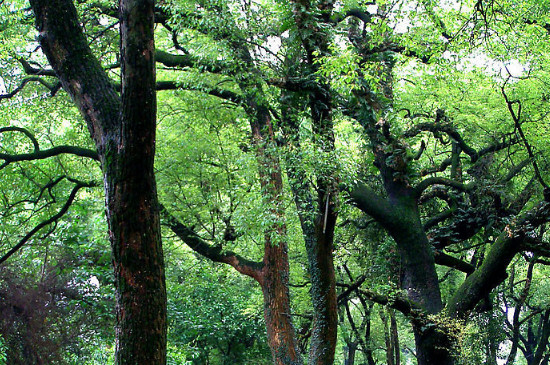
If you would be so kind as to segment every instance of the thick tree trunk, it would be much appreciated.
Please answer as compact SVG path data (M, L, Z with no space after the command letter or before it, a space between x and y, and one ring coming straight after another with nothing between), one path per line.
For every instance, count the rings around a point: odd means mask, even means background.
M107 214L109 224L117 293L117 343L116 360L118 364L164 364L166 360L166 295L163 254L161 242L158 204L154 171L156 106L154 48L154 2L150 0L122 0L120 6L121 20L122 111L118 141L116 149L108 152L104 165Z
M396 242L401 259L402 280L401 287L407 291L408 298L417 304L428 314L440 314L443 308L433 252L429 241L424 231L421 223L417 204L411 189L393 181L391 177L385 180L389 198L385 199L377 195L367 188L359 185L352 191L351 195L358 207L374 218L383 226ZM447 365L454 364L452 353L453 342L452 337L445 335L445 328L439 328L438 323L427 323L415 322L413 327L419 365Z
M156 107L155 92L153 28L153 1L125 0L121 2L121 16L123 79L123 103L113 88L109 79L92 53L78 23L76 10L72 2L67 0L32 0L31 5L35 14L42 48L64 87L76 104L86 121L100 158L104 175L107 215L111 243L113 251L117 304L117 334L116 364L166 364L166 296L163 258L160 235L158 207L153 167L154 153Z
M446 332L436 326L424 329L417 325L413 325L413 329L415 337L417 356L417 365L451 365L455 364L455 360L452 354L452 348L454 344Z
M432 248L424 231L421 224L416 203L398 205L399 219L397 226L388 231L396 242L400 255L403 274L401 287L407 291L409 299L419 304L429 314L439 314L443 308ZM445 335L436 327L413 324L417 354L418 365L452 365L454 361L451 353L453 344L450 337ZM411 202L406 198L403 202Z

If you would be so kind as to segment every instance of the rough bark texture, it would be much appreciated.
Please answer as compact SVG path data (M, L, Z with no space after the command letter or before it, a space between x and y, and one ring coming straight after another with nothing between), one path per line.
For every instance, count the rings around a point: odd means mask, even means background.
M298 348L291 314L289 286L289 268L286 225L284 223L284 208L282 200L283 188L282 174L279 159L274 150L273 132L270 113L267 108L250 98L249 105L253 106L255 117L251 124L252 136L259 168L259 173L263 196L273 221L266 233L264 248L263 270L260 283L264 297L264 315L269 345L272 351L273 360L276 365L294 365L303 364Z
M32 0L31 5L35 14L40 43L52 67L84 117L96 146L103 169L109 232L112 247L117 297L117 334L116 364L166 364L166 293L164 279L164 266L160 235L157 196L153 169L156 111L153 42L153 1L121 1L122 58L123 62L123 95L122 100L113 88L109 79L92 53L78 23L76 10L72 2L67 0Z
M309 364L333 364L337 338L337 299L335 285L335 274L333 258L334 240L334 232L337 216L336 204L338 197L338 192L334 185L334 175L320 176L317 182L317 205L314 201L313 189L308 182L307 174L303 168L299 150L299 142L297 133L299 129L293 110L292 103L288 104L291 98L283 97L283 128L288 139L288 145L289 151L285 154L290 185L294 198L300 221L305 244L308 261L308 267L311 278L311 288L310 292L313 308L313 323L310 343ZM332 126L330 115L327 109L322 112L313 104L320 101L316 99L311 104L312 112L315 117L314 121L319 129L324 128L323 132L319 134L326 138L318 143L330 151L334 148ZM331 103L325 100L324 106Z
M301 365L303 362L297 344L294 327L292 321L288 283L289 277L289 269L288 254L286 244L281 243L273 244L270 240L266 239L266 253L264 259L264 274L262 278L262 289L264 300L264 316L266 327L268 342L272 352L274 365Z

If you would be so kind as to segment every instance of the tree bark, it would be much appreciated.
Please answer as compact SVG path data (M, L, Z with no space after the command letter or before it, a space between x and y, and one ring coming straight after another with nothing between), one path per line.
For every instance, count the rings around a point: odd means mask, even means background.
M264 248L263 270L260 283L264 297L264 312L268 341L275 365L299 365L303 363L298 348L291 313L289 287L289 270L287 232L284 222L284 205L282 201L283 187L282 175L279 158L275 152L273 130L271 117L268 109L251 96L249 103L254 109L254 118L251 122L252 137L256 150L262 194L273 221L270 227L266 230Z
M352 190L351 195L358 207L374 218L383 226L396 242L401 259L403 274L401 286L407 291L408 297L411 301L417 304L428 314L439 314L443 308L432 248L421 224L417 203L412 190L395 182L391 179L385 183L389 198L385 199L375 194L365 186L358 186ZM453 343L451 337L446 335L444 328L438 328L437 324L432 323L428 326L422 321L413 321L418 365L450 365L455 363L451 353Z
M121 0L122 74L122 100L113 88L109 79L90 49L78 22L76 9L70 0L32 0L31 5L35 14L40 43L43 50L65 89L73 99L87 123L91 135L96 145L104 176L106 210L113 256L117 304L117 342L115 358L117 364L166 364L166 295L163 257L160 234L158 206L153 166L154 158L156 111L153 28L153 1L135 0Z

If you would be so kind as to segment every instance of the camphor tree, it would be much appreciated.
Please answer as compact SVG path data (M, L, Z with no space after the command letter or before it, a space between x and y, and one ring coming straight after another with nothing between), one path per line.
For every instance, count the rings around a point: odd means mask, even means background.
M301 236L306 252L312 324L309 346L309 364L333 364L337 340L337 302L345 308L352 296L364 302L365 312L375 301L403 313L413 326L418 364L456 364L463 326L480 311L492 309L494 289L504 282L511 262L521 253L537 255L539 266L547 254L543 227L547 221L544 130L532 127L547 123L545 56L548 36L544 2L499 3L493 2L376 1L372 2L341 1L245 2L237 1L165 1L154 7L158 50L141 50L148 62L156 62L160 81L139 82L175 96L196 94L218 99L213 108L231 110L247 127L246 138L229 140L252 159L258 172L249 191L235 193L236 183L219 193L218 206L209 208L217 234L209 232L201 219L187 217L187 185L193 184L208 197L212 188L211 177L185 178L180 187L166 169L171 160L159 163L164 201L160 208L164 224L193 250L215 262L222 262L255 279L262 288L267 335L275 364L302 364L290 303L289 278L291 272L290 237ZM132 260L140 256L134 244L119 253L117 237L135 237L117 227L142 228L153 222L156 254L161 252L155 194L134 206L118 206L111 199L134 199L130 187L133 168L147 162L148 182L136 192L154 192L152 169L152 119L147 128L124 126L125 95L133 84L122 82L122 102L117 95L118 83L111 80L91 55L83 37L74 52L77 17L70 4L34 4L43 49L54 70L36 68L33 59L20 60L22 70L29 74L20 88L37 81L56 92L44 77L60 80L87 120L98 152L71 148L36 150L29 160L67 153L100 159L103 168L119 295L120 336L124 336L124 319L132 326L142 320L125 316L124 299L131 299L133 285L147 278L163 293L161 269L154 278L140 271L146 265ZM393 245L397 253L390 277L393 291L376 291L361 272L346 272L347 287L337 297L333 252L345 236L336 223L357 220L350 203L372 218L368 226L344 225L358 237L375 237L365 233L374 227L392 239L371 243L371 254ZM239 245L245 227L239 226L233 205L256 191L264 207L261 259L244 258L254 252ZM104 39L120 20L118 7L102 2L82 2L79 7L97 15L94 25L101 29L90 39ZM118 208L130 214L148 208L154 219L131 222L118 217ZM149 74L144 71L134 72L121 56L122 77ZM150 304L162 313L162 296L148 288L148 295L160 300ZM28 158L16 154L2 157L8 165ZM117 72L119 65L116 55L102 65ZM147 94L132 109L142 116ZM123 270L127 258L140 272ZM504 66L514 61L523 68L518 72ZM214 169L224 169L219 160L208 161ZM137 138L137 151L125 138ZM501 66L502 72L489 72L489 66ZM519 320L509 326L518 334ZM27 133L13 128L6 133ZM529 302L518 297L515 305ZM369 270L356 264L352 270ZM145 183L140 174L135 184Z
M160 235L159 214L153 168L156 120L155 74L153 33L154 27L153 1L121 1L120 8L122 90L120 95L90 48L78 20L76 9L71 1L31 1L41 48L53 69L51 73L56 76L64 89L71 97L87 123L90 134L95 143L96 151L71 148L40 150L38 144L34 142L34 152L22 157L3 154L4 166L16 161L47 158L62 153L69 153L99 159L103 173L107 218L113 254L117 305L117 338L116 363L121 364L154 363L163 365L166 361L166 292L164 280L164 267ZM39 224L2 258L2 262L40 229L53 223L66 212L80 188L91 185L74 180L75 186L66 204L57 215ZM18 132L26 134L34 141L33 136L24 130L9 127L2 132Z

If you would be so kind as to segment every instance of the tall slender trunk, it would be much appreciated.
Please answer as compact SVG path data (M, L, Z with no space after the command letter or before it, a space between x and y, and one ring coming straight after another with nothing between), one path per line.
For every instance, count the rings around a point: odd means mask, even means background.
M259 281L261 285L264 297L264 312L268 341L275 365L299 365L303 363L297 344L291 313L289 287L289 264L284 205L282 201L283 191L283 181L279 158L275 151L274 144L274 138L270 113L266 107L251 100L248 104L253 106L254 118L251 122L251 128L259 169L259 174L263 198L267 205L272 222L270 227L266 231L262 274Z
M313 189L309 182L301 157L300 143L298 135L299 125L294 111L296 107L292 95L282 94L281 99L282 113L282 127L287 139L287 150L285 154L287 172L296 207L301 225L308 261L308 268L311 279L311 287L310 292L313 308L313 321L308 364L317 365L333 365L337 339L338 320L334 260L333 256L334 242L334 232L337 216L338 191L334 172L318 172L316 196L312 193ZM334 148L334 139L330 114L330 101L327 94L320 99L314 99L310 103L315 131L320 137L316 142L325 152L330 153Z
M400 350L398 330L397 323L394 310L390 308L388 309L390 320L390 324L391 338L392 346L394 350L394 353L395 365L400 365L401 362L400 357Z

